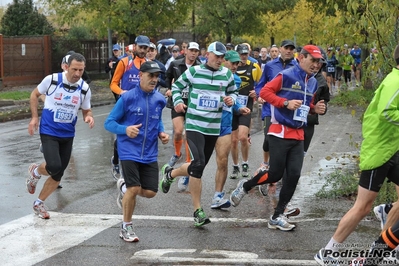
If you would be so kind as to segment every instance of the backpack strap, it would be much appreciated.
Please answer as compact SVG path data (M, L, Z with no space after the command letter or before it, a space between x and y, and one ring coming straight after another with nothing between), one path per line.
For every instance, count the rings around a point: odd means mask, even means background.
M82 79L82 81L79 87L80 87L81 97L81 104L82 104L85 98L88 91L89 89L90 91L90 88L88 84ZM88 86L85 86L86 85Z
M57 87L61 84L62 80L62 74L61 72L59 73L53 73L52 76L52 80L46 92L46 96L48 96L54 93Z

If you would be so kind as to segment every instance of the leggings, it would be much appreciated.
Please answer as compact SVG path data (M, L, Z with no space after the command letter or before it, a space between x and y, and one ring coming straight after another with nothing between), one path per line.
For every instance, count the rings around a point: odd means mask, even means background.
M299 140L285 139L280 138L270 135L269 138L270 153L269 170L269 176L266 183L273 183L279 181L283 176L285 170L287 175L283 180L283 185L279 197L279 201L275 210L274 218L283 213L287 205L290 201L296 189L297 184L300 178L303 161L304 142Z
M188 168L188 174L193 177L197 178L201 178L205 167L209 161L212 155L218 136L205 135L201 133L192 131L186 131L186 137L189 148L190 154L192 160Z
M73 137L67 138L54 137L49 135L41 134L40 136L43 149L44 158L46 163L46 170L55 181L60 181L64 173L64 171L67 167L69 163L72 151L73 141Z
M347 83L351 81L351 70L344 70L344 75L345 83Z

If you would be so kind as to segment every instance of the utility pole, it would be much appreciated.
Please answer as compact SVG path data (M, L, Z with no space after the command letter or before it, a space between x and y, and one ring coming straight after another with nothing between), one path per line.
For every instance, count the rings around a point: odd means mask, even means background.
M113 54L112 47L112 29L110 28L111 24L111 17L109 17L108 20L108 58L111 58Z

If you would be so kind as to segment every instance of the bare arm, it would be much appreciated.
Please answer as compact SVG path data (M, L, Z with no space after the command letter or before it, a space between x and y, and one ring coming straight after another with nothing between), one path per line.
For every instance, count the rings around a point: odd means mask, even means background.
M30 135L33 135L35 131L37 131L39 125L38 110L38 100L41 95L37 87L32 91L32 92L30 96L30 104L31 116L31 120L29 123L28 127L28 131Z
M89 124L89 127L90 129L94 127L94 120L93 115L91 109L84 110L82 109L83 118L84 122Z

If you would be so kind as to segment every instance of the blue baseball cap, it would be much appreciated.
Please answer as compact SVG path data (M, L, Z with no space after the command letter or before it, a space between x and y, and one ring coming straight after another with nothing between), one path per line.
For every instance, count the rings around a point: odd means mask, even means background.
M149 47L150 45L150 40L147 36L141 35L140 35L136 37L135 42L137 45L141 46L145 46Z
M223 43L217 41L212 43L208 46L208 52L213 52L214 54L219 56L222 55L226 54L227 51L226 48Z
M113 46L113 50L115 51L116 50L120 50L121 49L120 45L116 44L114 45Z

